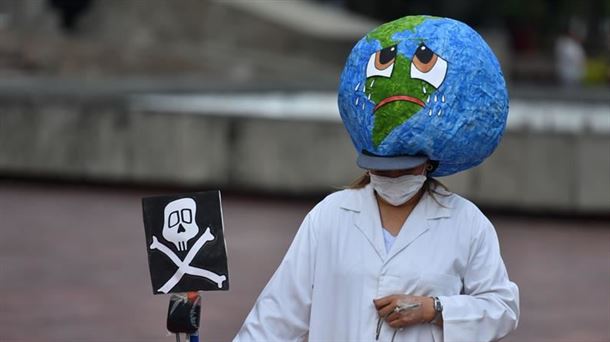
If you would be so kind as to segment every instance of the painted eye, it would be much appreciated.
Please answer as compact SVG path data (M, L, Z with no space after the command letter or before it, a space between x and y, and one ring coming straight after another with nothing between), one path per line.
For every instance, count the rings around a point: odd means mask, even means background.
M188 224L192 223L192 213L190 209L182 209L181 211L181 215L182 221Z
M419 79L427 82L436 88L438 88L442 83L446 75L447 69L447 62L436 54L424 44L421 44L417 49L412 60L410 76L414 79Z
M397 49L396 45L394 45L383 49L372 54L369 59L366 72L366 77L378 76L391 77L397 53Z
M171 228L179 224L180 222L179 215L178 211L173 211L169 216L169 227Z

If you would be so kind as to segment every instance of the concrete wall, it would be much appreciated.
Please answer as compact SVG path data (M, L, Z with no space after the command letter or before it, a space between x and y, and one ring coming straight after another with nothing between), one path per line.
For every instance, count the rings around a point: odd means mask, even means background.
M576 134L541 132L532 132L509 130L493 155L478 167L457 175L447 177L443 180L455 191L485 205L503 208L527 209L537 211L594 212L603 212L610 213L610 135L594 134Z
M347 184L362 172L354 166L355 153L336 112L332 119L317 115L272 116L254 113L248 115L223 113L213 107L191 108L157 108L152 101L143 106L139 98L120 96L109 97L12 96L0 99L0 176L23 176L83 180L178 184L197 188L218 187L225 189L297 194L327 192ZM592 213L610 212L610 133L604 130L568 130L534 129L521 121L516 125L513 120L498 150L482 165L469 171L441 179L454 190L481 204L505 208ZM596 119L603 123L606 117L602 111ZM298 104L300 100L292 98L291 103Z

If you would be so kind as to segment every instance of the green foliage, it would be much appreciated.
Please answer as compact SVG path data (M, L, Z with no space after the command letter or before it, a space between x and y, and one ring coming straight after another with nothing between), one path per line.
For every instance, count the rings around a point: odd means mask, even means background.
M406 95L418 98L424 102L430 94L433 94L436 89L425 81L410 79L411 60L399 54L396 58L391 78L380 76L371 77L367 80L365 91L376 104L388 97L396 95ZM377 147L394 128L402 124L422 108L418 105L410 102L402 101L395 101L387 104L378 109L375 113L375 118L372 137L374 143ZM422 92L424 87L426 88L426 93Z
M397 32L408 30L412 32L414 28L422 23L427 19L434 17L426 16L408 16L382 25L377 28L368 34L366 38L370 40L373 39L379 40L383 48L396 44L392 39L392 35Z

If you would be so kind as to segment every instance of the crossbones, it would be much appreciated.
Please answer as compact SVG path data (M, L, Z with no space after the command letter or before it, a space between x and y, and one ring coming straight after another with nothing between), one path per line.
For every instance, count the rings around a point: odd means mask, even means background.
M206 278L216 283L218 288L222 288L222 284L226 280L226 276L216 274L210 271L190 266L191 262L206 242L214 240L214 236L210 232L209 226L194 244L187 254L183 261L171 250L166 246L158 241L158 239L153 235L152 239L153 241L150 246L150 250L159 250L169 258L178 268L175 274L157 291L164 293L168 293L182 278L185 274L194 275Z

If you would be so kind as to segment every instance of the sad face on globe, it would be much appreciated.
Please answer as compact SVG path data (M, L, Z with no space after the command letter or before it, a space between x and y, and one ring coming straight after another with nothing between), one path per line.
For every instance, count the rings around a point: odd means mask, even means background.
M350 55L341 78L339 93L339 104L341 115L358 152L380 156L413 155L424 155L439 164L432 176L449 175L477 165L493 152L501 137L506 119L508 100L505 84L497 61L480 36L473 30L450 19L425 16L409 16L383 25L372 31L357 43Z

